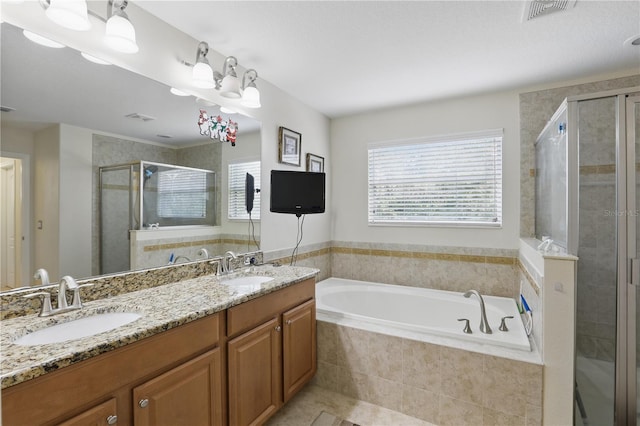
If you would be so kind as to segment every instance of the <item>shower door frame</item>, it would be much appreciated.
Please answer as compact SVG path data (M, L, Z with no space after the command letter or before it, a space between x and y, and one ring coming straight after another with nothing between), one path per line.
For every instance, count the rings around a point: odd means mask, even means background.
M638 208L635 192L636 183L635 162L635 132L640 130L635 128L634 108L629 106L634 101L640 109L640 86L596 93L567 97L568 121L575 126L568 126L569 133L567 158L568 162L567 198L568 204L568 218L568 252L576 255L578 247L579 214L578 209L579 195L579 136L577 126L577 107L579 102L604 98L615 98L616 108L616 199L617 219L616 223L617 293L614 419L616 425L637 426L637 384L636 317L638 310L636 303L636 292L640 284L640 277L638 273L638 259L633 260L628 254L636 252L636 217L630 212L636 212ZM574 216L571 209L572 204L576 206ZM629 238L632 232L634 238Z
M636 320L637 312L636 294L640 282L638 274L636 214L638 207L636 196L636 154L635 145L636 131L640 130L635 128L635 108L640 108L640 91L617 96L617 110L618 130L617 134L619 171L618 176L619 194L618 209L625 214L618 214L619 237L618 246L618 289L619 293L618 306L618 336L621 340L618 345L619 350L616 359L616 407L615 412L617 424L636 425L637 421L637 336Z

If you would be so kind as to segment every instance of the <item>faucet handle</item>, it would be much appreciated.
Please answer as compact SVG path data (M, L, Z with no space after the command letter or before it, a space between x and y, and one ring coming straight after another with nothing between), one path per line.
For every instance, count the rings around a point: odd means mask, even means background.
M29 294L22 297L29 299L38 297L43 296L42 300L41 309L39 315L41 317L43 317L51 315L53 310L51 303L51 294L48 292L38 292Z
M468 334L472 334L472 331L470 327L470 323L469 319L463 318L461 318L457 320L460 321L466 321L465 324L463 331L464 333Z
M90 283L79 285L73 289L73 299L71 307L79 309L82 308L82 304L80 296L80 289L83 288L87 287L91 287L95 284Z
M505 332L509 330L506 324L506 319L512 319L515 317L513 316L506 316L501 319L500 327L499 325L499 330Z

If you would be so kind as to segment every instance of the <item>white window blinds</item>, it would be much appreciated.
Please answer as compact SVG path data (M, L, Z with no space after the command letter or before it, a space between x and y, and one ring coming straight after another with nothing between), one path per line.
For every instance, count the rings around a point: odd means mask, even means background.
M246 173L251 174L254 178L254 186L257 190L261 188L261 165L260 161L253 161L249 162L241 162L229 164L228 169L228 219L249 219L249 215L246 210L245 201L245 183ZM251 219L260 220L260 193L255 193L254 198L253 209L251 213Z
M368 150L368 219L370 224L422 224L500 226L502 221L502 129L477 133L436 138L370 144Z
M207 192L207 173L195 170L176 169L160 171L158 175L158 207L157 205L158 216L164 218L203 218L206 216Z

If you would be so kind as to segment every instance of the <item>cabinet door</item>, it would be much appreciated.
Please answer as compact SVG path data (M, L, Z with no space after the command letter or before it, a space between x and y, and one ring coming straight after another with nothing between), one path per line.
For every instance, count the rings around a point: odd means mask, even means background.
M133 389L134 421L135 426L146 425L188 426L199 425L222 425L222 396L221 363L220 349L217 348L179 366Z
M288 401L296 393L313 377L316 371L316 323L315 300L310 300L288 311L283 314L283 336L284 402Z
M60 424L59 426L85 426L92 425L99 426L116 425L118 420L117 415L117 408L116 399L112 398L107 401L92 408Z
M275 412L281 406L281 326L278 319L274 318L228 342L228 377L229 399L229 425L239 426L261 424Z

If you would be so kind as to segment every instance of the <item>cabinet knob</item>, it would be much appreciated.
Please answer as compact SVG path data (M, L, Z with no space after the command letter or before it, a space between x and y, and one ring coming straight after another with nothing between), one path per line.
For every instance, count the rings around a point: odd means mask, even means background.
M139 403L138 403L141 408L146 408L149 404L149 400L145 398L145 399L140 400Z
M287 326L288 325L291 325L292 323L292 319L291 321L290 319L286 321Z
M275 331L280 332L282 328L279 324L278 326L275 327Z
M118 419L116 415L109 415L106 420L108 425L112 425L116 424Z

